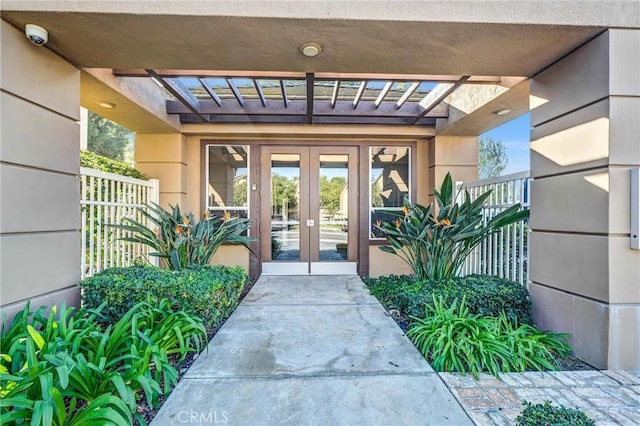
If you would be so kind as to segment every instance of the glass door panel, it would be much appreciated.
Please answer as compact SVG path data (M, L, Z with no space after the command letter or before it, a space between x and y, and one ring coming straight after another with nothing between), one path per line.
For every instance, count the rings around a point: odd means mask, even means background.
M320 203L319 216L319 261L348 261L348 229L349 207L349 170L348 166L349 160L348 155L334 154L319 154L319 186L318 190Z
M300 167L300 154L271 154L271 206L270 210L271 234L271 260L286 261L300 261Z
M321 274L355 274L357 253L357 147L264 146L261 155L261 255L262 273L274 275Z

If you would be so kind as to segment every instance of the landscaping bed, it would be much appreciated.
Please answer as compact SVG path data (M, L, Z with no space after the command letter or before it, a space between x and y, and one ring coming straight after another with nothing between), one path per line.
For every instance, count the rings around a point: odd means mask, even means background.
M30 310L29 304L2 331L0 365L0 424L80 424L97 423L120 424L144 424L152 419L172 389L240 302L240 298L251 284L241 268L199 266L173 271L152 267L133 267L108 269L82 282L84 306L78 309L63 306Z
M475 327L486 325L486 318L498 318L502 315L513 326L507 326L506 332L511 334L511 339L502 339L511 345L511 351L519 347L518 338L527 345L543 342L546 346L541 346L537 352L522 353L523 357L531 356L533 361L518 366L515 370L499 357L495 360L496 366L494 375L502 371L563 370L591 370L593 367L574 356L568 346L562 344L568 336L540 331L533 325L531 315L531 304L527 290L518 283L492 276L474 275L443 280L421 281L410 275L392 275L375 278L364 278L365 283L371 292L382 304L401 329L416 341L416 336L412 335L411 328L417 326L428 317L435 315L433 308L437 301L442 302L441 316L447 316L444 312L453 305L459 305L462 300L466 301L465 305L469 312L466 316L443 319L437 326L433 324L429 334L438 333L442 327L448 327L447 332L452 333L459 329L453 323L465 322L466 326ZM419 348L430 362L434 363L434 350L438 346L434 344L427 348ZM463 359L459 369L446 369L440 371L452 371L473 372L476 367L470 368L470 364ZM468 333L464 332L456 339L469 338ZM547 362L541 362L540 357L544 357ZM459 353L465 348L457 347ZM472 361L475 355L468 355ZM558 347L556 340L561 343ZM544 349L550 345L549 350Z

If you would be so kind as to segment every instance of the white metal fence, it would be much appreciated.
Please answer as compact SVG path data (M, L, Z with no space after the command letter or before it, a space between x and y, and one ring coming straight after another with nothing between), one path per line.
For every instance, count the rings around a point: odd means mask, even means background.
M492 275L510 279L526 286L529 278L528 258L529 254L528 246L529 226L528 220L507 226L492 236L486 239L467 259L462 271L463 275L478 273ZM483 209L483 216L485 221L515 204L520 203L524 209L529 209L530 191L530 183L529 172L524 172L491 179L478 181L464 184L473 200L490 189L492 192Z
M107 226L111 224L120 224L123 217L129 217L144 223L144 219L137 207L143 207L150 202L159 202L159 181L154 179L148 181L136 179L92 169L81 167L80 173L81 185L81 216L82 223L81 236L83 252L81 260L81 278L83 279L109 267L129 266L138 260L153 260L148 258L148 248L140 244L120 241L119 238L130 236L129 232Z

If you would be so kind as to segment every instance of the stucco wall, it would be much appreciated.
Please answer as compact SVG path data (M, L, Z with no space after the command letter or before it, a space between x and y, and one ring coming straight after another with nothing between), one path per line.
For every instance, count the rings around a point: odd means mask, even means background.
M78 305L80 293L76 285L80 278L80 189L78 181L80 132L79 124L80 72L73 66L46 48L33 46L21 32L2 21L0 29L1 51L0 103L1 107L0 186L0 295L1 311L11 316L23 307L26 300L31 299L32 308L65 302L69 305Z
M640 30L615 29L603 34L534 77L531 83L531 94L536 97L536 105L532 106L531 172L534 179L531 189L531 293L534 304L534 315L539 327L572 333L572 345L579 356L597 367L618 368L640 368L640 251L630 249L630 189L630 167L640 167L639 129L638 118L640 110Z

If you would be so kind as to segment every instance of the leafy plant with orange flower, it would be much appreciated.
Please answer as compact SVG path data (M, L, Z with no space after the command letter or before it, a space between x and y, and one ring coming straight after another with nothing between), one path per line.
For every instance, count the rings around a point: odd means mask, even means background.
M197 221L192 213L183 214L178 206L171 206L171 212L165 210L157 204L153 203L144 208L138 208L141 214L152 227L131 218L123 218L123 224L114 224L110 226L131 232L132 236L122 237L122 241L140 243L148 246L154 250L150 255L161 259L161 266L176 270L195 265L208 265L211 259L220 246L225 243L237 243L246 246L254 240L245 235L250 226L250 220L232 216L226 212L222 218L209 216L208 212L203 213L201 221Z
M519 202L484 222L482 207L492 192L487 191L472 201L469 193L465 189L464 198L460 192L455 193L451 175L446 174L440 189L434 191L436 206L432 203L428 206L412 204L406 199L402 211L385 211L396 219L376 226L384 232L388 245L379 247L383 251L397 255L410 265L419 280L437 280L450 278L458 275L468 255L485 239L496 232L502 227L528 218L529 210L521 210ZM457 202L461 197L463 202Z

